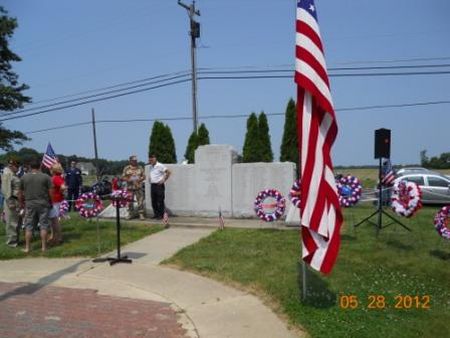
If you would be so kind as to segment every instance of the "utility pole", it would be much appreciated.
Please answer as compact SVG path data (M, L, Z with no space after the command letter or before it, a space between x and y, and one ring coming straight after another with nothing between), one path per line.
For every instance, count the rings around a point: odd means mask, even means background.
M195 0L193 2L190 6L187 5L178 0L178 5L179 5L187 10L190 22L191 49L191 61L192 95L193 124L194 133L198 131L198 125L197 102L197 83L196 60L196 39L200 37L200 23L194 20L194 15L200 16L200 11L195 9Z
M97 140L96 135L95 116L95 112L93 107L91 111L92 113L92 119L93 133L94 143L95 159L95 163L96 173L97 183L100 179L99 176L98 163L98 159Z

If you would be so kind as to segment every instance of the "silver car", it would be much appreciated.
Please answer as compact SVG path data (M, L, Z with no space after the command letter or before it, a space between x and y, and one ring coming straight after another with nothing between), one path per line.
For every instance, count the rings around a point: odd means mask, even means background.
M396 175L400 176L401 175L411 174L420 173L437 173L435 172L430 170L422 167L403 167L405 168L400 168L397 170L396 171Z
M395 183L399 181L404 180L412 182L418 184L422 191L422 202L428 204L450 204L450 178L446 176L431 172L423 172L421 173L413 173L405 174L399 177L394 181Z

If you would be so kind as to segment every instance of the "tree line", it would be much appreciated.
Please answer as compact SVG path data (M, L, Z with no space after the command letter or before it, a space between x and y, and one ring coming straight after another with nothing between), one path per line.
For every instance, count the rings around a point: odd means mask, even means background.
M242 153L239 157L240 161L245 163L254 162L272 162L274 159L272 148L268 121L265 113L263 111L257 116L253 111L247 119L247 128ZM175 143L169 126L159 121L155 121L152 128L149 144L149 154L154 153L158 155L158 159L164 163L177 163L177 158L175 148ZM280 151L280 161L287 161L298 162L298 156L296 110L296 105L294 100L290 99L286 108L284 129ZM186 163L194 163L195 159L194 155L197 148L202 145L210 144L209 131L203 122L197 131L192 132L188 140L184 156Z
M421 161L421 165L426 168L441 169L449 169L450 167L450 152L446 152L442 153L438 156L432 157L431 158L427 156L426 152L428 152L426 150L422 150L420 154Z

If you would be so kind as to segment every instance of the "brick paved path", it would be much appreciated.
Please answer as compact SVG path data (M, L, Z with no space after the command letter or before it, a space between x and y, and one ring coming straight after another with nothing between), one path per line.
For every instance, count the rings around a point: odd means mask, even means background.
M165 337L185 337L185 331L177 321L176 313L167 303L99 295L95 290L66 288L19 283L6 283L0 282L0 337Z

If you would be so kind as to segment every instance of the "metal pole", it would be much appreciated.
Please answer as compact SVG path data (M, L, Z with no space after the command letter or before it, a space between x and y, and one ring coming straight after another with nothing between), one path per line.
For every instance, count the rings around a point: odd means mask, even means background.
M378 212L379 210L378 215L377 232L377 236L380 229L381 230L382 225L382 221L383 199L383 187L382 180L383 176L382 169L382 159L380 156L379 161L379 189Z
M98 159L97 140L96 135L95 116L95 112L93 107L91 111L92 113L92 119L93 133L94 143L95 159L96 177L98 182L100 178L99 177L98 163Z
M307 270L306 263L302 258L302 283L303 281L302 290L303 291L302 293L303 301L305 301L307 296L307 287L306 274Z
M196 39L191 32L191 57L192 79L192 100L193 122L193 131L196 132L198 131L198 126L197 103L197 83L196 60ZM195 10L194 5L195 7L195 1L193 7L192 5L191 8L191 13ZM192 13L190 16L190 20L192 21Z
M196 59L196 38L199 37L195 35L199 32L194 32L194 27L196 27L194 17L195 15L200 16L200 11L195 9L195 1L189 6L185 4L178 0L178 5L179 5L187 10L190 22L191 32L190 30L191 42L191 69L192 91L192 102L193 124L193 131L196 132L198 131L198 123L197 102L198 104L197 95L197 82Z

